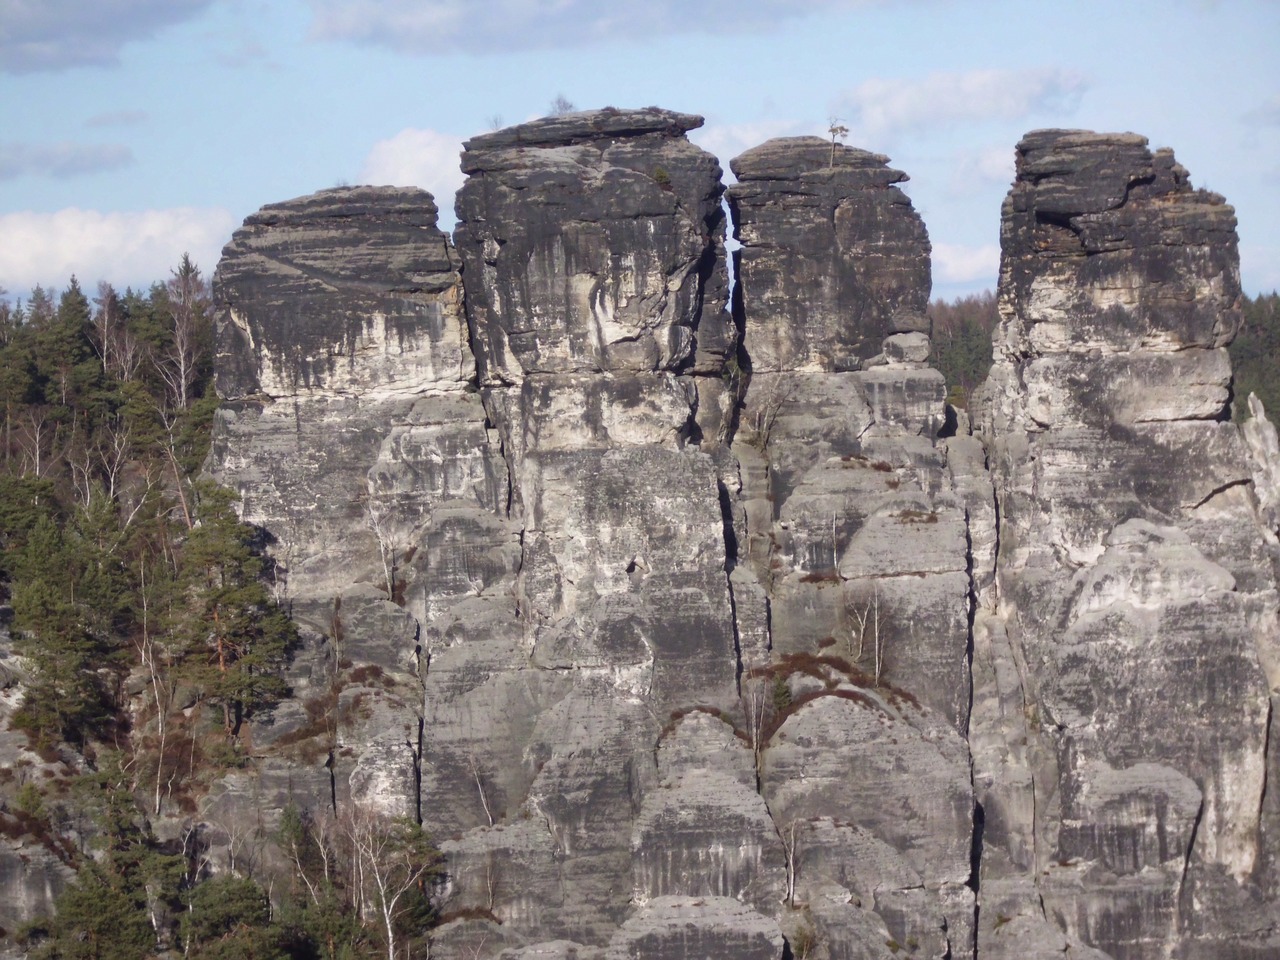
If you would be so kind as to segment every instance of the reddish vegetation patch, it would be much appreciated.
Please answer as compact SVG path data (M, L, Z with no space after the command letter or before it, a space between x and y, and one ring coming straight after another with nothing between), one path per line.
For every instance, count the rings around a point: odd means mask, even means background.
M374 664L367 664L353 670L349 677L349 682L353 684L366 685L389 685L382 666Z
M702 713L713 717L731 727L735 736L739 739L749 743L747 735L736 726L732 717L725 711L715 707L704 705L697 705L679 709L671 712L669 721L659 733L658 742L660 743L675 730L681 720L693 713Z
M75 847L69 839L53 832L48 820L21 810L0 811L0 835L15 840L26 838L35 840L51 852L63 863L74 864L76 857Z
M841 579L837 571L831 570L829 571L817 571L808 573L801 577L800 583L840 583Z
M463 920L485 920L501 926L503 921L490 909L481 907L470 907L451 911L440 915L437 922L441 926L452 921Z

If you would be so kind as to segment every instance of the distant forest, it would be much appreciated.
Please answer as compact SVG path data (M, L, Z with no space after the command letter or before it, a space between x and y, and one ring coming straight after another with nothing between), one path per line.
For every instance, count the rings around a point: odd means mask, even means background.
M0 303L0 694L0 717L27 737L30 752L0 769L0 835L41 846L77 872L59 898L57 915L18 933L32 958L142 956L159 944L193 957L370 957L420 936L432 920L425 890L439 859L416 823L402 821L317 824L288 811L278 834L265 839L294 867L293 885L272 895L284 908L273 910L252 877L212 874L192 838L158 840L151 824L188 817L211 784L246 760L242 723L287 695L283 669L298 638L276 597L257 531L237 520L233 494L200 477L218 401L212 386L213 312L209 283L186 256L167 279L139 292L100 284L90 297L74 279L59 293L38 288L21 300ZM946 376L951 404L963 406L988 373L997 314L995 296L987 293L932 303L934 363ZM1256 392L1274 415L1280 413L1280 296L1245 298L1243 328L1230 350L1237 373L1237 416L1249 391ZM365 881L377 867L414 884L375 924Z
M973 390L985 380L992 360L992 331L999 319L994 293L984 292L947 301L935 300L929 307L933 330L931 363L944 374L948 388L948 402L957 407L966 408ZM1273 422L1280 421L1280 294L1274 292L1253 297L1243 296L1241 328L1229 349L1234 375L1233 418L1239 421L1248 417L1247 397L1252 391L1260 399Z

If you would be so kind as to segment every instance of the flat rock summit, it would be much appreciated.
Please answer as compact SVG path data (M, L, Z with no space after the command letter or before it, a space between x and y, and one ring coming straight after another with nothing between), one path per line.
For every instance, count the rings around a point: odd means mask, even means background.
M652 108L565 114L474 137L465 146L454 236L437 228L437 199L417 188L343 187L264 207L226 245L215 282L219 408L207 474L238 492L241 518L263 530L281 592L305 640L287 671L292 697L251 723L252 764L231 773L203 802L201 816L253 810L269 827L288 804L318 814L356 802L420 819L446 856L432 958L579 960L943 960L1263 960L1280 956L1280 539L1280 446L1260 404L1239 428L1227 349L1240 319L1235 211L1217 194L1194 188L1173 154L1133 134L1035 130L1016 145L1017 174L1002 208L999 316L990 376L963 411L948 406L944 376L931 366L929 235L885 156L812 137L774 139L736 157L727 189L717 159L685 138L702 118Z

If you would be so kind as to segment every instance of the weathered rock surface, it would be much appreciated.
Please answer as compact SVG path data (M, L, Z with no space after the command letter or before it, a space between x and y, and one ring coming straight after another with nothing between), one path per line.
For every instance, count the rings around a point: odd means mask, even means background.
M747 336L753 371L858 370L862 362L880 354L887 336L928 332L929 246L925 228L906 196L893 185L908 179L905 173L889 168L885 156L809 137L776 138L737 157L730 165L739 182L728 190L736 237L744 245L736 265L740 294L747 306ZM891 337L891 352L918 341Z
M878 956L887 943L960 958L972 953L973 892L969 889L973 802L965 730L968 708L966 648L972 584L966 505L949 472L941 374L928 367L929 240L907 197L891 185L906 178L878 156L805 137L772 141L732 161L740 182L729 190L741 250L737 307L742 313L748 383L733 449L738 460L739 546L734 596L753 579L767 600L771 656L748 675L746 699L775 697L761 755L761 788L788 851L791 874L788 902L807 907L814 934L834 956ZM965 493L980 498L985 477L973 476Z
M518 532L506 522L507 470L474 385L475 363L468 343L458 259L448 238L436 228L436 204L424 191L386 188L341 188L265 208L249 219L227 247L217 275L219 389L224 399L207 470L240 493L242 517L269 532L277 580L308 643L291 676L296 697L254 732L259 746L278 745L279 762L309 770L309 776L333 786L293 798L304 807L351 795L403 814L421 809L422 629L485 590L500 593L513 580L519 557Z
M435 202L421 191L348 188L265 208L236 235L219 270L221 409L209 472L241 491L243 516L262 527L307 646L291 668L295 698L252 726L256 769L229 778L205 803L211 823L247 806L365 801L421 816L448 857L432 956L528 958L806 957L1260 957L1277 948L1277 743L1280 661L1277 582L1280 445L1261 416L1243 433L1227 421L1236 280L1233 213L1217 196L1194 191L1172 156L1135 137L1048 131L1026 137L1006 211L996 364L974 411L976 434L945 408L943 376L928 366L929 239L884 157L810 138L771 141L737 158L729 201L742 247L733 311L727 311L719 166L684 137L700 118L653 109L570 114L479 136L466 145L456 250L435 227Z
M1004 953L1005 925L1053 923L1072 942L1118 957L1260 955L1275 947L1276 927L1199 924L1196 916L1276 895L1266 869L1259 812L1266 787L1266 748L1271 689L1260 662L1276 645L1275 540L1260 527L1249 458L1237 428L1224 422L1230 374L1222 348L1234 333L1239 289L1233 211L1216 195L1193 190L1169 150L1150 153L1141 137L1040 130L1018 146L1018 176L1004 207L999 326L994 365L978 418L989 453L999 508L999 555L993 587L982 592L974 636L973 776L983 811L981 952Z
M661 897L644 906L622 926L605 955L606 960L679 960L696 957L732 957L744 960L782 960L784 947L783 937L776 922L758 914L731 898L709 897L695 899L687 897Z

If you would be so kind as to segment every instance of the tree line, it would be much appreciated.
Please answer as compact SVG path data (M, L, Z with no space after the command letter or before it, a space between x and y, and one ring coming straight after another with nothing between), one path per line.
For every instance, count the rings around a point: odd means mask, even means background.
M956 407L966 407L973 390L986 379L992 360L992 333L999 319L995 295L989 291L948 300L932 301L928 311L933 323L931 364L944 374L948 390L947 401ZM1251 392L1257 395L1272 418L1280 414L1280 293L1274 292L1253 296L1243 295L1241 299L1241 323L1237 335L1228 348L1233 370L1233 418L1238 421L1248 418L1247 398Z

